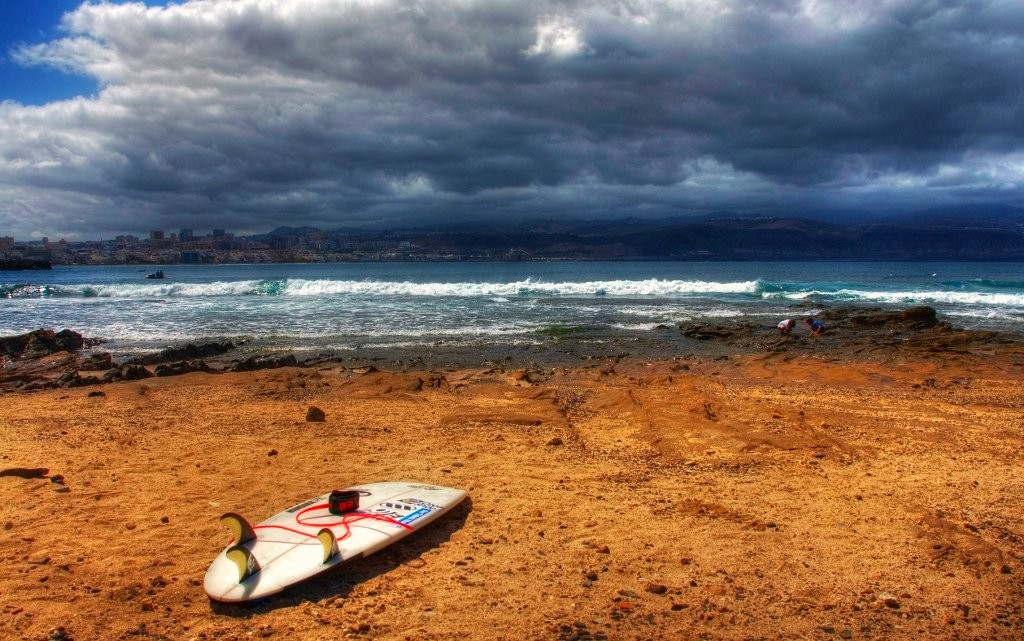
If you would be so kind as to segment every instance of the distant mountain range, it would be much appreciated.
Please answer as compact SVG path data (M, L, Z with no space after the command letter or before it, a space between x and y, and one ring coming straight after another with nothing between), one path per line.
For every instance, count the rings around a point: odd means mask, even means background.
M979 207L947 207L901 215L855 217L852 212L842 217L845 222L830 222L812 214L776 216L744 215L722 212L706 216L656 220L640 219L614 220L538 220L515 223L481 223L375 231L344 229L325 232L309 227L282 227L254 238L263 239L321 233L334 240L376 240L408 242L421 251L451 252L467 255L501 255L518 254L528 258L624 260L1024 260L1024 209L1001 205Z

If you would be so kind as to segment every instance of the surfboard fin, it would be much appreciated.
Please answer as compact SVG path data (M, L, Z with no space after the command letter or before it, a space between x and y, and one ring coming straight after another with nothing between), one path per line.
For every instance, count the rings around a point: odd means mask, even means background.
M229 528L231 532L236 545L240 545L256 539L256 535L252 526L246 519L237 513L230 512L220 516L220 522Z
M336 538L332 531L327 528L323 528L318 532L317 537L320 541L323 547L323 556L322 563L326 563L340 553Z
M226 551L226 557L236 564L239 574L238 582L240 583L261 570L261 566L256 559L248 549L239 545L234 545Z

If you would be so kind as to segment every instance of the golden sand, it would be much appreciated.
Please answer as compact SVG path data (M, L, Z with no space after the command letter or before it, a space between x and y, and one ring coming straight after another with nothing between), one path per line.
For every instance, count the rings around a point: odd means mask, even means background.
M700 361L625 362L528 374L493 370L395 373L343 369L285 369L242 374L202 374L0 397L1 467L45 467L66 480L0 478L0 639L697 639L1024 639L1024 372L1019 355L994 355L969 362L843 363L777 355ZM229 537L217 517L234 510L256 522L311 495L364 482L407 479L466 488L472 501L432 526L369 558L355 561L254 607L213 606L202 590L203 573ZM326 422L305 422L310 405L324 409Z

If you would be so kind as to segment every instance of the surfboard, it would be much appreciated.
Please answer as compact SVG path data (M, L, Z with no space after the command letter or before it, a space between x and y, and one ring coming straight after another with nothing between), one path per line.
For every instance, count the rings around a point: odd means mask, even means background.
M466 490L413 482L378 482L348 488L340 494L327 493L299 503L255 525L236 513L226 513L220 520L231 532L232 540L213 561L205 575L204 588L210 599L221 602L236 603L265 598L344 563L376 552L433 522L459 504L467 495ZM357 498L358 508L337 499L341 494Z

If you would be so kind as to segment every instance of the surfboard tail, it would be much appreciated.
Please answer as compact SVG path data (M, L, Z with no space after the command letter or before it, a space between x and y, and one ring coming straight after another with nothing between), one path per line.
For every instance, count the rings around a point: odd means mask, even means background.
M248 549L240 545L234 545L226 551L226 557L235 564L238 570L239 576L238 582L240 583L261 570L260 564Z
M235 544L240 545L252 541L256 539L256 535L253 527L245 518L238 514L233 512L229 512L220 517L220 522L230 529Z

